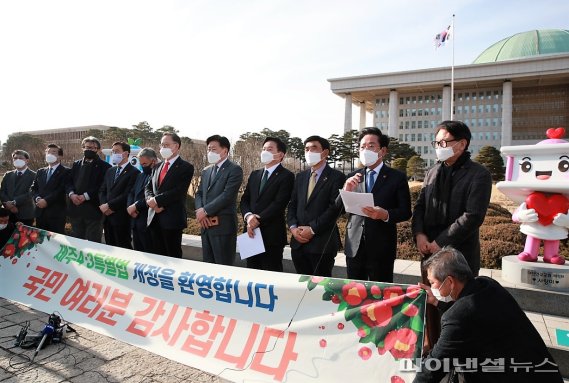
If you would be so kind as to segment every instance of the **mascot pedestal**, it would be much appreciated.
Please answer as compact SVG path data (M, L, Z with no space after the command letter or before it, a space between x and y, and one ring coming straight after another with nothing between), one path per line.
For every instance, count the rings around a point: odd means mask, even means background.
M540 257L537 262L526 262L521 260L515 255L511 255L502 258L502 279L507 282L520 286L528 287L532 288L549 290L559 292L569 293L569 265L557 265L544 263Z

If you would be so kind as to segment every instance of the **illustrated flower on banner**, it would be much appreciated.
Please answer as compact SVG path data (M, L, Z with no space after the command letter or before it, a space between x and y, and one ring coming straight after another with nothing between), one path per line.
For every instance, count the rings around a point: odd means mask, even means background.
M389 332L385 338L383 347L378 347L379 354L382 355L386 352L390 352L395 359L410 358L414 357L415 350L417 343L417 334L412 330L408 328L402 328L400 329Z
M4 258L13 259L13 265L15 260L19 258L27 251L34 248L37 244L41 244L47 238L49 241L52 234L47 231L23 225L18 225L10 238L0 252Z
M299 282L306 283L310 292L319 286L324 289L322 296L322 301L329 301L336 306L337 312L343 312L346 324L351 323L353 327L352 331L361 344L373 344L378 350L379 354L383 355L388 352L396 359L405 358L420 358L422 350L423 328L423 321L426 302L426 292L418 286L411 286L365 281L356 281L341 279L317 277L303 275L299 278ZM366 361L370 356L365 351L365 347L361 347L358 352L358 356ZM348 326L342 327L342 331L348 331Z

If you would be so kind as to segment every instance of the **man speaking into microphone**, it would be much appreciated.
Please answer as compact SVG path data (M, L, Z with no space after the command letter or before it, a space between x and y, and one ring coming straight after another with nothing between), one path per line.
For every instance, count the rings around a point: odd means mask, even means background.
M343 190L352 192L369 193L373 194L374 206L363 207L362 214L349 214L345 240L345 251L347 266L348 279L368 280L383 282L393 282L393 267L396 256L397 236L396 223L410 219L411 213L410 191L405 174L386 165L383 161L388 149L389 137L382 134L378 128L372 127L361 130L358 140L360 147L360 161L365 167L349 174ZM341 204L341 197L337 198L337 205Z

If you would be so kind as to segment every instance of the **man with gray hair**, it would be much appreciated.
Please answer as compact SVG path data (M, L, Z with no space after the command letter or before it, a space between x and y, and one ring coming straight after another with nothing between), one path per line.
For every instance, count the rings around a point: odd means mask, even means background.
M148 208L145 197L145 188L151 176L153 170L159 162L156 153L152 148L146 147L141 150L138 154L139 162L142 168L142 172L138 174L133 187L129 195L127 203L127 212L132 217L131 221L131 225L133 236L133 246L135 250L146 252L153 252L152 240L151 235L147 227L147 222Z
M427 302L442 310L440 337L423 361L414 382L440 382L451 369L463 374L464 382L541 382L563 382L559 370L540 335L515 300L499 283L488 277L474 277L470 266L459 251L450 247L444 247L424 262L430 287L420 283L421 287L427 291Z

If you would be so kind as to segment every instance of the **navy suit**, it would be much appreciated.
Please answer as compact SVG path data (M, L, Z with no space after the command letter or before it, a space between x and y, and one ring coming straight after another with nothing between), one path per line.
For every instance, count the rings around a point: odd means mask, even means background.
M5 174L2 180L0 188L0 197L2 202L15 201L18 212L15 214L10 213L10 221L13 222L19 221L29 226L33 225L34 216L35 214L34 210L35 206L32 199L32 195L30 188L35 178L36 173L28 168L20 175L18 180L17 170L10 171Z
M368 280L384 282L393 282L393 268L396 257L397 243L397 223L408 220L412 216L411 207L410 192L405 174L383 164L379 172L376 176L372 190L374 205L386 209L389 215L388 221L371 219L362 215L348 214L347 230L345 236L345 250L348 279ZM366 193L367 176L365 167L347 175L350 177L359 173L362 181L358 185L355 192ZM341 203L341 197L338 197L337 201Z
M247 266L251 268L274 271L283 271L282 261L283 257L283 249L287 242L287 237L285 219L285 211L290 199L294 182L294 174L279 164L274 170L261 191L260 186L265 169L254 170L249 177L245 191L240 202L240 208L242 215L250 213L258 215L260 223L259 229L262 235L266 252L247 258Z
M336 199L345 181L345 177L343 173L330 167L326 164L315 186L310 198L307 198L309 181L311 174L311 169L300 172L296 177L290 203L288 207L287 220L289 227L296 226L310 226L315 234L308 243L301 244L293 237L290 244L293 262L297 273L309 275L331 276L334 260L339 248L340 240L338 228L336 223L340 209L336 205Z
M219 225L201 230L203 261L211 263L233 265L236 252L237 220L237 195L243 179L243 172L241 167L227 159L221 166L212 180L213 165L205 168L202 173L202 177L196 195L195 205L196 209L203 208L209 216L218 216Z
M83 159L75 161L71 169L69 177L67 177L66 190L67 195L73 193L79 195L89 194L89 199L77 206L71 201L68 206L68 213L72 227L72 236L96 242L101 242L102 234L102 224L103 216L99 208L100 204L99 199L99 191L103 182L107 170L112 166L98 157L90 162Z
M192 179L194 171L193 165L179 157L172 163L170 163L169 168L161 184L159 182L160 174L167 161L164 161L153 169L152 176L145 189L145 199L155 198L159 208L163 207L165 210L157 214L154 209L148 209L147 223L151 233L154 249L157 254L178 258L182 257L181 241L183 229L187 227L187 219L186 204L188 189Z
M138 214L135 218L131 218L131 226L133 237L133 246L135 250L146 252L153 252L152 241L150 232L147 227L148 205L147 207L145 196L145 188L151 177L151 174L146 174L142 172L137 175L134 185L129 194L127 202L127 207L133 204L135 204Z
M116 177L118 166L113 166L107 170L104 181L99 192L100 204L102 205L106 203L113 212L112 214L104 216L104 231L106 244L131 249L130 217L126 211L128 196L134 184L136 177L140 172L128 162L121 171L118 177Z
M31 186L31 190L33 195L33 200L37 202L40 199L44 199L48 205L44 208L35 207L36 219L36 227L61 234L65 234L66 212L66 202L65 185L70 169L60 163L53 172L47 181L47 177L50 167L41 168L37 171L35 179Z

